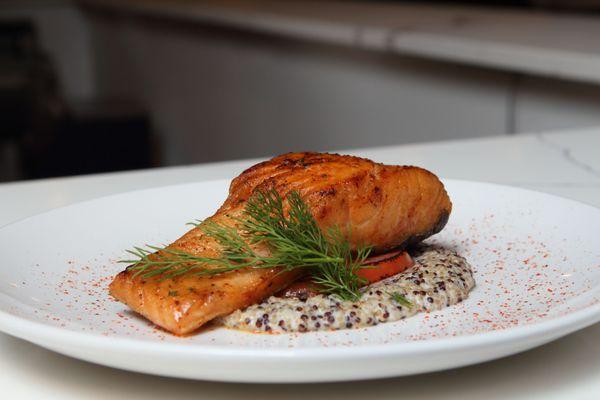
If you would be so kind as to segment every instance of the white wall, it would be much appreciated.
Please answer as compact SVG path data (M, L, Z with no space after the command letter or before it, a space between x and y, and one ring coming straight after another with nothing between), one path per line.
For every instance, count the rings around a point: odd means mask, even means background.
M71 99L126 98L137 100L151 113L155 130L160 136L166 164L177 164L266 155L292 150L309 149L321 150L504 134L510 131L523 132L596 125L600 124L600 86L548 79L432 61L417 60L393 55L281 38L220 29L208 29L197 23L128 17L121 13L83 12L70 1L13 2L0 11L0 18L31 17L37 24L43 46L54 59L67 97Z
M506 103L509 79L507 74L361 51L288 40L276 40L248 34L236 34L173 24L104 16L94 18L94 40L98 57L99 89L106 95L134 94L146 105L164 142L167 163L171 164L263 155L303 149L331 149L501 134L506 133Z
M565 129L577 127L600 126L600 86L581 83L570 82L544 78L530 77L521 77L517 88L515 102L515 125L516 132L526 132Z

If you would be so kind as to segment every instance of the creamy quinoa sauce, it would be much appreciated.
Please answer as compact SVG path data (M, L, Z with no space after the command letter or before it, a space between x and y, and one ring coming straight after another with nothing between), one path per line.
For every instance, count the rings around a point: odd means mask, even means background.
M364 288L361 298L357 301L343 301L334 296L318 295L305 299L270 297L263 302L235 312L221 319L221 324L227 327L248 331L277 333L294 332L323 331L374 326L380 323L401 320L423 311L435 311L458 303L467 297L475 284L471 267L464 258L452 251L438 247L424 246L411 253L416 265L403 272ZM398 303L391 298L391 293L398 293L411 303L410 306Z

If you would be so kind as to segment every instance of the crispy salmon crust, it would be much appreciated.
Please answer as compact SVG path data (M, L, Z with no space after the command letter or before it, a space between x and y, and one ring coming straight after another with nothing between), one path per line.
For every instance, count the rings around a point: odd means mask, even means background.
M446 223L453 207L441 181L431 172L418 167L383 165L358 157L321 153L289 153L252 166L232 181L227 199L210 220L223 225L235 226L234 218L242 216L246 202L256 190L275 189L283 196L294 190L299 192L322 229L338 226L354 247L365 244L373 245L375 253L406 247L440 231ZM249 269L212 276L198 276L188 274L166 279L159 276L145 278L128 269L118 274L110 285L110 294L164 329L180 335L192 332L211 320L258 302L289 285L301 275L300 271L283 272L275 269ZM199 256L218 257L221 251L218 244L196 227L167 247Z

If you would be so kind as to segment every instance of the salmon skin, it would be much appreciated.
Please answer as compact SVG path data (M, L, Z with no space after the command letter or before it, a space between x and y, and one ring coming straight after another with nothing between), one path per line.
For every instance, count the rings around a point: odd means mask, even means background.
M441 181L429 171L418 167L384 165L365 159L351 156L322 153L288 153L252 166L232 181L227 199L209 220L222 225L236 227L235 219L243 216L246 203L256 190L265 191L275 189L283 198L292 191L297 191L308 206L321 229L337 226L347 238L353 248L366 244L373 246L373 254L404 248L440 231L446 223L453 207ZM287 287L304 273L297 270L282 272L280 268L267 269L247 269L210 276L197 276L190 273L170 278L155 276L147 278L128 268L116 276L110 286L111 295L162 328L179 335L188 334L215 318L256 303ZM217 242L204 234L201 226L192 229L166 248L204 257L219 257L221 249Z

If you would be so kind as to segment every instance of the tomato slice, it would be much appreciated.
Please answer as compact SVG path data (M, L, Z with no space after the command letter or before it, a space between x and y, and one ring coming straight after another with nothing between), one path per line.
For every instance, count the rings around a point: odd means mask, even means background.
M397 251L371 257L365 261L367 266L358 270L357 275L367 281L365 284L370 284L402 272L407 269L413 266L414 262L407 252ZM294 283L287 288L277 293L277 297L296 298L305 299L320 293L317 285L311 281L311 277L306 277Z
M387 254L385 258L382 261L383 255L366 261L368 266L357 271L357 275L365 280L369 283L373 283L399 273L413 266L414 262L407 252L398 252L395 254Z

